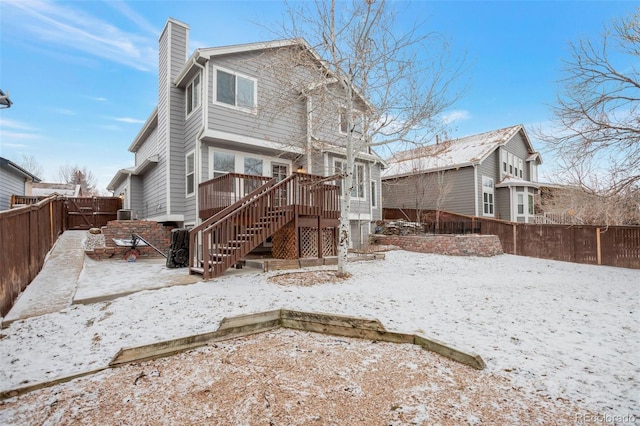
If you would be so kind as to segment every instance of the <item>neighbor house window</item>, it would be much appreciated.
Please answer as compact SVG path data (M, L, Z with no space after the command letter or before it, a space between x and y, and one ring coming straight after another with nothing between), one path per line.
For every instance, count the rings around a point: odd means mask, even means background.
M483 176L482 181L483 203L483 214L485 215L494 216L494 182L492 178L487 177Z
M532 194L528 194L528 211L529 215L534 215L534 197Z
M186 111L188 116L195 109L200 106L201 100L201 83L200 74L198 74L186 88Z
M517 214L519 215L523 215L524 213L524 194L520 193L518 193L517 196Z
M519 176L522 180L523 176L523 160L518 158L518 166Z
M256 80L237 74L216 69L216 102L236 107L247 110L254 110L256 106L256 98L257 94L256 89Z
M185 171L186 193L187 197L195 193L195 154L192 150L192 152L186 155L185 164Z

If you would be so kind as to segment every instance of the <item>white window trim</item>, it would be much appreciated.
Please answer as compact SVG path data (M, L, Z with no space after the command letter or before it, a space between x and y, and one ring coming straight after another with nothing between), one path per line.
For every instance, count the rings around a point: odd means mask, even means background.
M263 160L263 171L262 176L271 176L271 165L274 163L287 166L289 173L292 168L292 162L281 158L260 155L248 152L224 149L212 146L209 146L209 151L208 156L209 160L208 171L208 175L209 179L213 179L214 171L213 165L215 152L231 154L235 155L234 169L233 173L244 173L244 158L249 157Z
M495 183L493 178L486 176L482 176L482 212L483 216L491 217L495 217ZM490 193L485 190L485 181L489 180L491 181L491 202L487 204L492 206L490 213L485 212L485 204L484 197L485 193Z
M186 118L190 117L202 104L202 78L199 72L189 83L186 87L185 92L185 114ZM193 87L194 83L197 78L201 78L198 87L199 94L198 99L198 104L193 104L194 95L193 91ZM188 110L189 106L187 101L189 97L188 96L188 91L191 91L192 107L191 111Z
M196 185L196 169L195 150L192 150L185 155L185 198L190 198L195 196L197 190ZM189 193L188 190L188 181L191 174L193 177L193 192ZM193 170L189 174L188 167L188 159L191 155L193 158Z
M219 106L256 115L257 114L258 96L258 80L251 76L218 66L213 66L213 89L212 103ZM219 70L229 74L249 80L253 81L253 87L254 95L253 93L254 104L253 108L246 108L217 101L217 71ZM237 104L237 77L236 79L235 101Z
M353 177L354 188L357 183L355 180L356 175L355 170L358 167L362 167L363 173L363 184L362 197L351 195L351 200L365 201L368 199L367 192L368 187L367 183L370 179L367 179L367 169L364 163L358 162L354 162L354 166ZM333 162L334 166L334 174L337 168L337 164L340 163L344 165L344 169L341 165L340 170L346 169L347 162L344 159L334 158ZM341 198L343 192L341 189L340 194Z

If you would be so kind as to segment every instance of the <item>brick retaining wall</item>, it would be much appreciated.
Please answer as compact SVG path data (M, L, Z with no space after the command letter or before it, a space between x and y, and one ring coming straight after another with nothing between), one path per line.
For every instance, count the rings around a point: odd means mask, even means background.
M91 258L97 260L115 257L121 259L130 248L117 246L112 239L131 239L131 234L136 233L163 252L167 253L170 243L172 226L165 226L157 222L142 220L117 220L113 221L109 221L106 226L101 228L105 238L105 248L98 247L84 252ZM162 256L151 247L146 246L137 248L142 258L161 258Z
M376 235L372 236L374 244L389 245L394 245L408 251L448 255L463 256L483 256L485 257L503 254L502 246L498 237L494 235L477 235L427 235L409 236L387 235Z

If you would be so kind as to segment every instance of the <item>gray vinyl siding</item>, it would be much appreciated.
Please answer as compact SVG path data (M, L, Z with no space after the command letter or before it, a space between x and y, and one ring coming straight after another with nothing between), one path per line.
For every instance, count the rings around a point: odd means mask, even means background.
M443 193L440 209L461 214L470 215L475 215L474 171L473 167L465 167L458 170L449 170L442 172L445 176L439 177L437 173L430 173L396 179L387 179L382 182L382 205L386 208L436 210L438 194Z
M499 219L509 221L511 220L510 216L511 212L510 192L510 188L495 188L495 206L496 218Z
M530 164L525 161L530 154L527 148L527 145L521 133L517 133L516 135L505 144L504 149L508 152L510 152L519 158L523 160L523 180L531 180L529 165Z
M270 51L264 52L253 52L215 57L209 64L209 88L207 96L209 104L209 129L285 144L302 146L305 140L306 122L306 105L304 100L282 87L273 76L274 68L269 66L270 61L279 61L273 57L278 53ZM237 109L217 103L215 98L216 88L216 67L220 67L224 71L237 73L247 77L256 79L257 89L257 111L253 113ZM284 94L290 94L289 99L283 99Z
M182 188L180 198L184 200L183 208L182 212L184 215L185 222L193 222L196 220L197 212L197 207L196 202L197 198L195 194L186 198L186 165L184 162L185 156L192 151L195 151L197 144L197 137L199 132L202 127L202 110L201 107L192 112L186 121L184 128L184 142L183 163L181 175L182 179ZM196 180L195 185L196 192L198 185Z
M150 180L145 180L143 192L144 194L143 218L149 218L160 215L164 215L168 212L167 201L167 193L166 180L169 179L168 172L168 153L167 146L169 135L169 118L170 114L169 103L169 92L171 76L169 71L170 34L176 25L170 24L160 37L159 46L158 89L158 117L157 138L159 142L159 160L158 164L151 172Z
M160 154L161 152L160 146L158 138L158 131L157 126L143 142L138 148L135 154L135 165L137 166L153 155Z
M138 217L144 219L160 215L166 213L166 154L159 155L159 163L142 176L142 201Z
M143 209L143 178L139 176L131 176L129 189L130 195L131 206L130 207L135 213L137 218L141 218L141 214Z
M180 73L187 59L187 31L184 27L175 25L172 30L171 51L171 64L170 71L171 75L170 88L170 140L169 146L170 154L169 171L170 214L184 214L185 210L185 113L185 90L177 87L171 82ZM196 114L191 114L192 119Z
M492 178L494 183L494 217L497 217L497 211L496 207L498 195L495 187L500 181L500 173L499 169L500 161L499 157L500 155L500 150L496 149L480 164L477 167L478 178L477 182L478 198L478 216L483 216L483 190L482 183L483 177Z
M10 209L10 203L11 195L25 195L25 178L14 173L9 169L4 166L0 168L0 211Z
M137 213L138 218L144 219L160 215L166 213L166 166L167 162L166 153L166 144L163 140L159 138L160 131L157 127L149 135L139 147L135 154L137 166L150 157L157 154L159 160L157 165L152 166L143 176L132 176L132 182L136 181L136 188L130 188L131 192L130 196L132 207Z

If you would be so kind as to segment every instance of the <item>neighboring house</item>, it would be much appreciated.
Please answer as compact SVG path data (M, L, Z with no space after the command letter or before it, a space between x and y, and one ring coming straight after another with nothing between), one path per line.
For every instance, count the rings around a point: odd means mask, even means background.
M0 211L10 209L11 195L28 195L31 190L31 185L35 182L40 182L39 178L11 161L7 159L0 157Z
M137 218L175 224L189 228L197 225L208 216L199 214L203 203L198 189L200 184L227 174L240 174L282 179L298 171L321 176L333 176L342 166L345 156L339 144L347 138L341 131L339 111L327 111L323 120L317 120L318 109L311 111L315 88L320 78L324 87L333 83L319 59L309 70L295 70L286 61L288 51L293 50L315 57L315 52L301 39L287 40L197 49L188 57L189 26L169 18L159 40L158 104L128 148L135 156L135 166L119 170L106 188L123 199L125 208L133 210ZM366 240L374 221L381 218L380 183L381 159L371 151L357 154L357 180L352 207L352 242L355 247ZM309 84L299 86L297 90L285 86L286 74L296 72L310 76ZM243 196L256 187L258 180L243 184ZM322 128L315 127L316 122L329 123ZM289 105L289 110L275 111L283 105Z
M536 197L538 193L538 167L542 161L539 153L535 151L522 124L506 128L438 143L398 153L388 160L389 167L383 173L383 207L388 208L428 210L443 210L467 215L491 217L516 222L534 222Z
M83 197L81 185L77 184L55 183L45 182L40 182L31 184L31 194L25 194L40 197L45 197L54 194L70 197Z

